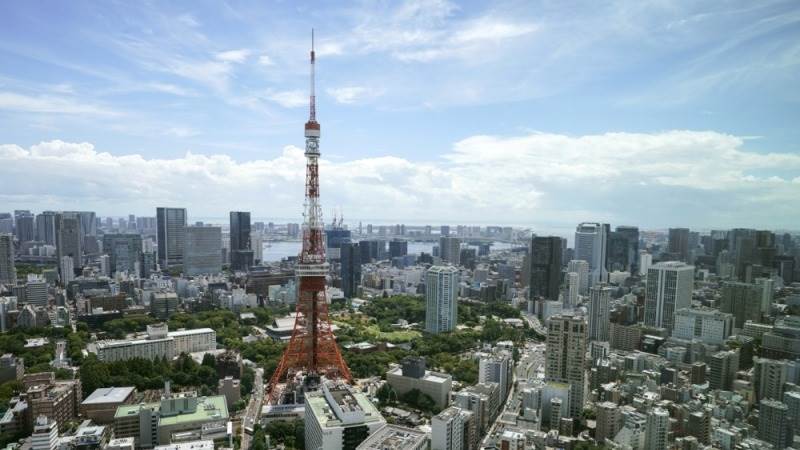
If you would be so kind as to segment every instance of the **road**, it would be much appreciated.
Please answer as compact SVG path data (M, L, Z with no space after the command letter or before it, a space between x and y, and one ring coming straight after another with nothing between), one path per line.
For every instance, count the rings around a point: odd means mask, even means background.
M241 450L247 450L250 448L252 436L245 430L249 428L252 429L259 420L265 394L263 380L263 368L257 368L255 372L253 391L242 419L241 424Z
M547 334L547 330L541 323L538 318L534 315L526 313L523 313L523 317L528 323L530 327L532 327L537 334L546 339Z
M535 378L544 364L544 354L546 346L540 343L529 342L522 353L519 363L514 367L513 374L512 386L499 414L485 436L481 443L481 448L495 448L500 436L504 430L504 425L500 423L500 419L508 412L518 414L522 400L519 393L516 389L516 383L518 379L522 381Z

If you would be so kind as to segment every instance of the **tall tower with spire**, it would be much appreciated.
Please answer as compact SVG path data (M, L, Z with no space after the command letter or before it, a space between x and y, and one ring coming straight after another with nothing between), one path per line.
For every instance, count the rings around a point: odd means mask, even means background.
M310 55L310 105L309 118L304 127L306 164L305 203L302 247L296 270L299 285L294 329L292 336L268 385L268 402L272 404L281 403L282 386L302 381L307 384L319 383L320 378L352 380L350 371L343 359L331 329L326 296L326 276L330 270L326 260L321 206L319 200L319 148L320 126L316 119L315 96L315 66L314 35L312 29L312 43Z

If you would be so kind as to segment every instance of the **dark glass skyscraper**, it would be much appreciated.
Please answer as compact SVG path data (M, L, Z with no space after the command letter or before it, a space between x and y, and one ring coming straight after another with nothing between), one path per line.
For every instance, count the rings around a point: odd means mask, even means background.
M531 243L530 272L530 284L529 286L531 299L542 298L550 300L557 300L559 295L559 290L562 278L561 243L562 238L558 237L542 237L534 236Z
M681 261L689 263L690 254L689 241L689 236L690 230L687 228L670 228L668 236L668 252L676 256Z
M157 207L157 229L158 251L158 259L162 269L177 265L181 265L183 261L185 241L185 228L187 224L187 218L186 209L182 208L175 208Z
M74 269L82 267L83 247L83 241L84 235L80 218L77 212L64 212L56 215L55 225L56 241L57 260L59 264L64 256L70 256L73 260Z
M341 227L333 227L325 230L327 256L329 260L336 261L340 260L341 254L341 249L344 244L351 242L351 231Z
M142 254L142 240L140 235L136 234L105 234L103 237L103 251L110 256L110 269L112 274L118 272L125 271L131 274L136 274L136 262L141 264Z
M232 211L230 214L230 258L232 270L248 270L253 264L254 253L251 244L251 223L250 212L240 212Z
M34 215L28 212L23 212L15 217L15 233L19 242L23 243L35 240L36 236L35 217Z
M638 267L638 251L639 231L637 227L625 226L618 226L615 231L609 234L608 243L608 247L607 264L610 271L620 270L635 273Z
M55 233L55 223L56 213L52 211L45 211L36 216L36 226L37 230L36 235L36 239L48 245L55 245L56 240Z
M404 256L408 254L408 242L404 240L398 239L394 239L389 242L389 248L390 258Z
M350 242L342 244L340 248L341 264L341 271L342 287L343 293L346 298L352 298L356 296L361 282L361 249L359 243Z

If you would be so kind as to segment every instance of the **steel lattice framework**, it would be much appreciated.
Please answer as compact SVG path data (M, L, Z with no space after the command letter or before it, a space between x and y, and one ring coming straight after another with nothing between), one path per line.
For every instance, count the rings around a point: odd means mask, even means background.
M276 403L280 394L278 387L281 383L301 372L309 375L351 380L351 374L340 352L331 328L326 297L326 278L329 268L325 254L321 206L319 200L319 146L320 126L316 119L315 100L315 56L312 30L312 46L310 54L311 71L310 78L310 114L305 126L305 153L306 159L305 204L302 247L296 271L298 278L298 295L294 328L291 338L268 385L268 401L272 404Z

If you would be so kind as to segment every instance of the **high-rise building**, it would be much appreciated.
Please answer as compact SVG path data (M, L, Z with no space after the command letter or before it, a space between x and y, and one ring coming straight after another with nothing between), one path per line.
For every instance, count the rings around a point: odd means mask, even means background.
M603 443L607 440L612 440L622 427L622 416L619 406L612 402L606 401L597 404L596 429L595 438L598 443Z
M565 309L571 309L578 305L578 301L580 289L580 275L576 272L569 272L566 274L567 286L567 293L564 299L564 305L563 305Z
M785 386L787 382L796 383L800 377L800 362L796 361L791 361L783 359L779 360L755 357L753 363L754 372L753 383L753 390L755 394L755 400L768 399L779 400L783 398Z
M578 293L581 295L588 295L589 279L589 262L582 260L569 260L567 271L568 273L573 272L578 275L578 283L579 289Z
M29 277L25 285L25 302L23 303L46 307L49 301L48 292L48 284L42 277Z
M459 280L459 272L457 268L452 266L431 266L425 275L426 315L426 331L435 334L454 330L457 324L457 295Z
M672 334L673 337L687 340L698 339L707 344L712 345L723 345L728 338L733 332L733 315L713 309L701 309L686 308L676 311L674 326Z
M461 240L456 237L442 236L439 240L439 250L442 261L447 262L457 267L460 265L460 252Z
M692 293L694 284L694 267L681 262L663 262L654 265L648 271L646 283L645 310L645 322L646 326L665 328L670 331L673 329L675 313L678 309L687 308L691 306Z
M543 298L549 300L557 300L559 296L562 274L561 245L562 239L559 237L543 237L533 236L530 248L530 277L529 285L530 299Z
M63 286L67 286L70 282L74 280L75 276L75 271L73 258L70 256L63 256L59 262L59 272L61 275L60 279Z
M687 228L670 228L668 234L668 253L677 258L681 261L686 263L690 263L690 255L689 240L690 230Z
M734 327L739 328L743 328L745 323L749 320L757 323L762 321L762 298L764 291L762 287L755 284L735 282L725 282L722 287L722 296L720 304L720 311L732 314L734 318Z
M158 261L163 271L170 267L183 264L185 241L185 233L187 222L186 208L157 207L157 226Z
M575 237L575 259L587 261L589 265L591 283L601 282L606 282L608 277L607 264L607 249L610 226L608 224L592 223L582 223L577 226Z
M639 276L646 276L653 262L652 255L642 250L639 254Z
M140 263L142 256L142 240L140 235L136 234L105 234L103 237L103 252L109 256L110 260L110 270L111 274L119 272L126 272L130 275L136 275L137 263Z
M342 245L340 250L342 288L345 298L352 298L358 296L358 289L361 284L361 251L359 243L350 242Z
M84 237L89 236L97 236L97 225L96 216L95 212L89 211L77 211L73 213L78 216L81 223L81 230Z
M305 446L310 449L333 450L354 449L371 435L387 424L380 413L364 394L343 384L326 382L322 384L320 390L307 393L305 397Z
M566 314L551 316L548 326L546 346L545 377L546 381L569 384L570 389L568 410L571 418L578 417L582 410L584 402L584 392L586 381L584 368L586 355L588 326L582 317Z
M730 390L734 381L736 372L739 370L739 353L735 350L728 350L726 351L720 351L714 354L708 359L709 371L709 386L711 389Z
M390 258L400 257L408 254L408 241L401 239L394 239L389 242L389 254Z
M238 212L232 211L230 214L230 261L232 270L245 271L249 269L254 264L254 253L251 244L251 229L250 212Z
M254 264L259 264L263 263L263 235L258 231L256 232L251 232L251 244L253 251L253 256Z
M15 217L15 233L20 244L27 242L34 241L36 238L35 216L29 212L22 212Z
M669 422L669 414L667 410L657 407L648 411L646 425L646 439L645 450L666 450L669 448L668 444Z
M4 284L12 286L16 283L16 274L14 256L15 256L14 243L14 237L9 233L2 233L0 236L0 284Z
M610 305L612 288L605 284L599 283L590 287L588 319L589 340L609 342L609 327Z
M790 429L791 428L795 432L800 429L800 392L794 391L784 393L783 398L783 403L787 405L788 411L787 410Z
M13 234L14 228L14 221L13 216L9 213L0 213L0 234L4 234L6 233Z
M63 212L56 215L55 225L56 237L56 252L57 260L61 261L64 256L68 256L72 257L75 267L81 268L83 264L83 248L84 236L80 216L74 212Z
M36 240L43 242L47 245L56 245L56 233L55 222L57 213L52 211L44 211L36 216Z
M639 231L638 227L632 226L617 226L614 232L618 235L624 236L627 244L627 258L626 256L627 266L625 270L627 270L634 274L638 268L639 262Z
M474 442L473 433L477 434L474 414L470 411L454 406L452 406L442 411L431 419L431 450L469 450L473 448Z
M784 449L791 444L792 431L790 427L789 418L789 410L787 405L778 400L761 399L759 406L758 437L763 440L773 445L774 449Z
M206 226L189 226L185 228L184 240L185 238L184 251L184 271L187 275L192 276L207 274L216 274L222 272L222 233L220 227Z
M501 353L493 355L481 357L479 361L479 383L498 383L503 399L507 395L512 385L513 372L513 362L510 355Z

